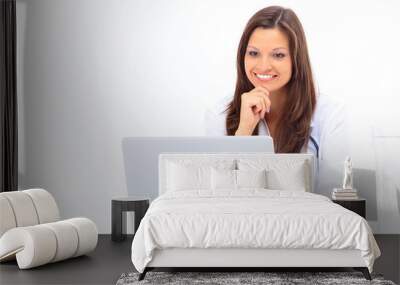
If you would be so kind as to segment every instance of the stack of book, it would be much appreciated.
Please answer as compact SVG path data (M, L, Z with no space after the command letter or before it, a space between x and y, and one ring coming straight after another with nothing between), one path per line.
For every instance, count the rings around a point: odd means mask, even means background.
M332 198L336 200L354 200L358 199L357 190L355 189L350 189L334 188L332 194Z

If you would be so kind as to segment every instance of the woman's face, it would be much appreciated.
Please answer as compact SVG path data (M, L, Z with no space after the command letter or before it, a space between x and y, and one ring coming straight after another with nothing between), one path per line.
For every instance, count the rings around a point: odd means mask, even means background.
M278 91L288 83L292 74L292 64L289 47L289 42L287 36L277 28L256 28L251 35L248 44L244 60L246 76L255 87L262 86L266 88L271 92Z

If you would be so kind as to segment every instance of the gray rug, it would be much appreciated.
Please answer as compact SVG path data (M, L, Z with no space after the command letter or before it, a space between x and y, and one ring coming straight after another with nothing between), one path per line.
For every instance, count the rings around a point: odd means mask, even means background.
M149 271L144 280L138 281L138 273L123 273L115 285L153 284L161 285L166 284L178 285L189 284L211 284L215 285L220 284L226 285L239 284L271 284L275 285L280 284L284 285L301 284L327 284L331 285L360 284L364 284L395 285L395 283L384 279L382 275L372 274L373 281L366 280L361 272L155 272Z

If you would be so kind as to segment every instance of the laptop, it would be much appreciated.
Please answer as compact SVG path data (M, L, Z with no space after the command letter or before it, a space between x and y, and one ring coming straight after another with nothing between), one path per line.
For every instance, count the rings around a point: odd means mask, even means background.
M160 153L188 152L190 153L197 152L201 153L224 152L274 152L273 141L270 136L192 136L190 137L132 137L124 138L122 142L123 157L128 191L128 196L144 196L148 197L152 200L158 196L158 158Z

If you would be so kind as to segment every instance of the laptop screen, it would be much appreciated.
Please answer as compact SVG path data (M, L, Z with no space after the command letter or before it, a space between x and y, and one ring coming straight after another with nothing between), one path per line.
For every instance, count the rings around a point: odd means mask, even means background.
M266 136L194 136L192 137L134 137L124 138L122 144L123 155L127 188L129 196L146 196L152 199L158 196L158 157L160 153L171 152L265 152L274 152L272 137Z

